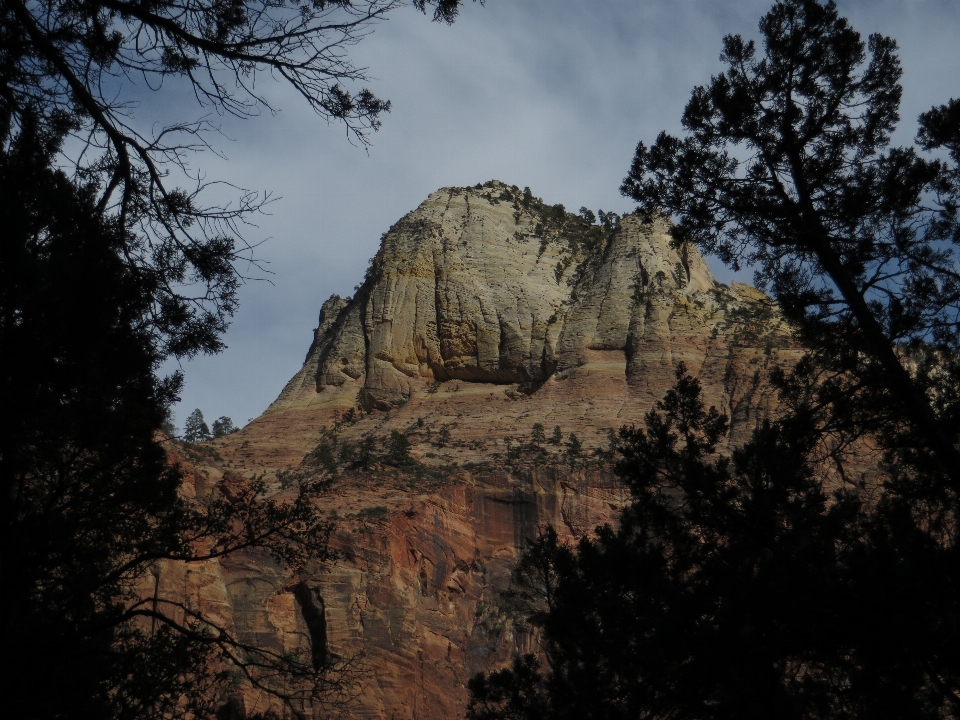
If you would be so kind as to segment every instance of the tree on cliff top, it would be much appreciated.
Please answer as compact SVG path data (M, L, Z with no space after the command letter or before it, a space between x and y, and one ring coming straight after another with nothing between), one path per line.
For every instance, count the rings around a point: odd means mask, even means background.
M227 416L222 416L213 422L212 427L212 433L214 438L219 438L224 437L237 431L238 429L234 424L231 418Z
M547 531L527 552L518 567L516 595L541 630L548 667L542 672L531 659L472 681L471 718L810 718L954 718L960 716L960 573L958 451L960 432L960 276L957 259L960 162L960 106L955 99L922 115L917 148L888 148L901 92L894 40L873 35L866 44L828 2L783 0L760 21L766 54L736 35L723 41L728 70L695 91L684 113L685 138L662 134L650 149L640 143L623 189L648 212L666 210L675 216L674 240L693 243L735 265L753 263L811 350L792 372L776 375L784 413L780 420L759 425L748 442L727 459L714 453L723 418L703 407L697 382L679 370L677 384L638 429L622 429L618 471L633 493L616 529L606 526L571 549ZM869 449L878 448L886 478L871 488L855 468ZM924 159L919 150L945 150L946 159Z
M187 418L184 427L184 439L188 442L199 442L210 439L211 435L210 429L206 422L200 409L196 408Z

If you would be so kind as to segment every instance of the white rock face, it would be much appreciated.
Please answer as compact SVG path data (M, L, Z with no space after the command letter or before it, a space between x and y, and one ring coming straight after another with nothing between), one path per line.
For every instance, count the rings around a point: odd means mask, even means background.
M523 195L517 188L494 181L477 188L442 188L390 229L357 296L346 301L335 295L324 304L319 327L302 371L290 381L277 403L289 403L303 390L360 388L371 406L384 409L400 404L428 383L449 380L518 385L521 392L532 392L550 377L588 364L592 352L623 351L628 386L662 388L680 359L694 369L703 363L711 331L721 322L715 312L720 292L732 293L718 284L695 248L672 247L668 221L631 215L602 227Z

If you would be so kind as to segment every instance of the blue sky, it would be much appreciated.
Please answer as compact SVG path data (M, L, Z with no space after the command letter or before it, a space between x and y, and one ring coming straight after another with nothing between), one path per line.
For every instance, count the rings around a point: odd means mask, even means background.
M240 309L226 337L227 351L182 363L187 382L174 418L179 426L193 408L200 407L208 420L227 414L240 426L263 411L302 364L322 302L332 293L351 295L386 229L440 186L473 184L494 178L530 188L547 202L625 212L632 207L617 191L638 140L652 141L661 129L679 132L679 117L693 87L722 69L718 57L724 33L756 37L758 19L770 8L771 0L487 0L485 7L469 4L452 28L434 23L404 7L350 52L355 63L369 68L371 90L394 103L368 150L350 144L342 127L325 124L280 82L261 82L258 87L278 111L246 120L222 119L224 136L215 141L226 160L207 154L194 163L210 179L225 179L237 186L271 192L276 199L244 236L255 244L268 272L242 287ZM897 38L904 70L902 120L896 141L910 143L919 113L960 93L960 0L838 0L838 8L863 36L876 31ZM199 115L189 99L166 89L154 100L187 118ZM711 261L720 280L730 280L730 272ZM146 102L137 113L142 121L151 110Z

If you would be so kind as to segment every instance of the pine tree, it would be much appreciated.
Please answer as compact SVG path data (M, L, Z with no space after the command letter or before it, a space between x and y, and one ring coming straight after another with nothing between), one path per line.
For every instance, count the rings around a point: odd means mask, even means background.
M531 443L536 446L539 447L544 444L546 438L543 423L534 423L531 436Z
M445 446L450 442L451 438L451 433L449 428L447 425L443 425L439 431L435 445L441 448Z
M232 419L226 416L222 416L214 421L212 428L214 438L219 438L224 437L237 431L238 429L233 423Z
M186 500L179 491L182 478L157 440L158 428L172 434L168 411L183 382L179 372L164 380L153 376L165 359L221 351L223 334L237 307L238 261L257 261L237 230L264 198L244 191L235 203L205 205L202 190L217 182L197 182L190 153L206 146L209 105L236 116L256 114L263 100L251 81L256 72L280 73L321 116L344 122L362 143L390 105L365 89L345 87L364 78L344 51L399 2L375 0L359 5L342 0L287 5L256 0L227 3L201 0L188 7L170 2L37 3L14 0L0 4L0 350L2 537L1 587L3 648L15 659L5 676L4 708L14 718L211 717L227 677L215 669L224 664L298 718L332 680L298 652L278 652L214 626L196 607L161 597L146 605L135 591L162 561L216 560L244 548L260 547L285 566L325 559L329 525L318 516L313 499L329 479L323 472L295 479L296 491L278 502L261 479L231 478L242 487L243 503L216 496ZM192 88L205 117L175 117L170 126L143 131L132 112L144 92L162 92L183 82ZM433 9L436 21L453 22L462 0L413 0L417 10ZM207 440L210 432L198 410L188 439Z
M385 461L389 464L395 466L402 466L410 464L412 461L410 454L411 445L410 441L404 433L395 430L391 432L387 442Z
M375 461L376 457L377 438L371 434L366 434L361 439L357 447L355 464L359 467L366 469Z
M169 438L173 438L176 436L177 432L172 411L167 409L163 420L161 424L160 428Z
M153 373L164 355L148 319L152 302L150 278L133 272L121 257L128 229L97 210L94 187L79 186L52 165L64 135L29 124L17 133L0 124L0 227L4 228L0 274L0 392L5 408L0 417L0 470L3 561L0 565L0 634L9 657L3 705L11 716L28 718L210 717L228 679L213 670L230 655L260 692L291 697L296 706L326 679L296 653L281 654L218 629L197 608L162 595L145 604L138 590L165 559L188 563L226 556L241 548L261 547L283 564L299 566L309 557L325 557L328 526L318 515L312 499L325 483L323 476L299 482L295 500L284 504L268 498L262 480L243 481L246 502L232 503L220 496L187 499L180 491L182 478L157 436L179 389L179 376L160 381Z
M211 438L211 433L209 428L204 419L203 414L199 408L191 412L185 421L184 438L187 442L202 442Z
M522 556L509 599L537 627L549 667L540 671L533 657L517 659L513 667L471 680L470 720L671 717L763 717L819 720L882 717L942 718L956 716L960 670L960 632L953 620L960 595L956 542L910 525L895 497L877 500L857 488L828 489L817 473L813 451L821 435L813 413L795 414L759 426L745 445L726 458L715 451L727 428L727 417L703 404L700 385L679 365L676 384L639 427L622 428L618 472L633 496L615 528L608 525L570 547L549 527Z
M923 455L960 485L960 423L943 421L958 417L960 274L957 270L959 183L957 176L958 127L955 101L922 116L917 148L889 147L890 137L898 121L901 72L894 39L873 34L866 44L830 1L790 0L777 3L761 22L765 53L738 35L725 37L722 57L729 69L695 90L682 118L687 135L681 139L662 133L650 148L640 142L622 192L638 201L644 214L669 212L677 222L671 232L678 243L693 243L734 266L754 265L759 286L769 289L814 353L807 365L838 379L811 391L824 393L820 402L834 412L831 422L849 434L869 428L901 462L920 462ZM917 150L941 148L953 153L953 166L941 159L923 157ZM841 391L846 399L834 404L830 394Z
M819 720L885 717L936 719L960 716L960 544L955 530L960 519L960 281L956 253L960 238L960 105L954 100L923 115L916 148L889 148L901 91L895 41L875 34L865 43L830 2L782 0L760 22L765 54L739 36L724 38L725 72L695 90L683 116L686 138L661 134L653 146L639 145L623 189L647 215L670 212L677 244L693 243L734 265L752 263L760 285L770 289L810 350L794 369L772 374L781 401L779 418L759 424L747 443L725 458L715 452L727 419L703 404L698 383L679 366L677 384L645 419L644 427L621 429L617 470L632 492L616 528L607 526L569 548L549 528L520 561L513 597L539 628L549 666L541 671L527 661L472 682L471 718L765 717ZM864 447L880 450L884 480L872 487L852 469ZM919 150L944 149L949 158L923 158Z

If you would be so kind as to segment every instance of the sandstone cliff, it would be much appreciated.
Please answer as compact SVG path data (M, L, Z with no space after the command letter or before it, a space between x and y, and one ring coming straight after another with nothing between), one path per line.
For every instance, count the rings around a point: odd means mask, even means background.
M472 188L443 188L391 228L354 298L332 297L325 303L304 365L266 412L241 432L209 444L194 459L208 487L222 472L265 473L278 484L320 443L359 444L365 437L379 441L394 430L409 438L415 470L380 465L343 474L322 505L338 519L338 560L305 568L298 577L255 554L230 559L191 582L177 579L184 595L203 593L244 637L282 649L309 643L308 620L293 596L295 585L311 588L331 652L341 659L356 658L356 694L347 714L359 718L455 718L463 715L468 677L534 648L535 641L503 604L500 594L525 543L550 523L571 540L614 518L626 499L606 461L610 430L639 421L672 384L675 365L681 361L702 380L708 401L731 415L730 443L740 442L774 402L764 379L769 365L797 357L787 329L768 297L745 285L720 286L694 248L673 248L664 218L607 217L598 225L496 181ZM570 456L564 445L531 445L533 424L576 434L584 446L579 456ZM270 700L248 694L243 698L248 710L266 707Z

